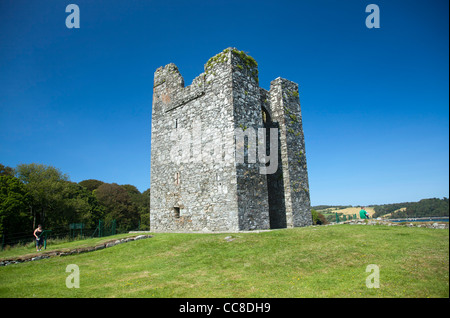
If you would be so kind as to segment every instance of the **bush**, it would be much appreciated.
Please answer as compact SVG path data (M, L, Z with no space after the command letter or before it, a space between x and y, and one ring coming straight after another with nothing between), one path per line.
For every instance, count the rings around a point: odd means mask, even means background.
M317 210L312 209L311 212L314 226L315 225L321 225L328 224L328 222L324 215L323 215L319 212L315 211Z

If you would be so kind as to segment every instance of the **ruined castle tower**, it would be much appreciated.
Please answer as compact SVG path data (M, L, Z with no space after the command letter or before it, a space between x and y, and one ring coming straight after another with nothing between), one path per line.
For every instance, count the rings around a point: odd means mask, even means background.
M257 62L251 57L235 48L228 48L205 63L205 72L194 79L191 85L185 87L183 78L174 63L159 68L155 71L152 113L150 230L155 232L210 231L233 231L293 227L311 225L310 200L298 84L281 78L273 79L269 91L259 87Z

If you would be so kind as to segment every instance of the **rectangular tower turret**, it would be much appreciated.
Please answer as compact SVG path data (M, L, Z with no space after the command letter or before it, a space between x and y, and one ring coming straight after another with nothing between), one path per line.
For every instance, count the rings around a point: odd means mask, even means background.
M151 186L150 225L152 231L234 231L310 225L311 221L309 192L303 134L297 84L280 78L272 81L270 92L260 88L258 82L258 67L256 61L245 53L233 48L228 48L210 59L205 65L205 72L194 79L191 85L185 87L183 78L174 63L158 68L155 73L152 112L151 161ZM276 163L275 170L267 175L262 168L271 164L262 162L255 153L263 148L257 147L263 140L267 156L272 152L272 164ZM275 139L270 139L269 128L275 128ZM276 141L275 149L269 149L269 140Z

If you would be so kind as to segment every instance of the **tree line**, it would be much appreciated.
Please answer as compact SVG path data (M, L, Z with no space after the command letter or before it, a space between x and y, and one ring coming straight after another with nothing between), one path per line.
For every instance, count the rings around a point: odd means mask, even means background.
M78 183L70 181L69 176L52 166L32 163L30 164L20 164L13 168L0 164L0 237L3 242L13 242L22 232L24 236L33 232L39 223L46 229L64 229L68 232L70 223L83 223L85 228L96 228L100 219L107 223L116 220L116 232L123 232L138 229L145 230L149 229L149 218L150 188L142 193L134 186L129 184L123 185L92 179L84 180Z
M391 213L391 218L407 218L430 217L440 217L449 216L449 199L444 197L443 199L435 198L423 199L417 202L409 202L399 203L380 205L375 205L374 208L375 211L374 218L383 216L383 215ZM396 211L402 208L406 208L404 210Z

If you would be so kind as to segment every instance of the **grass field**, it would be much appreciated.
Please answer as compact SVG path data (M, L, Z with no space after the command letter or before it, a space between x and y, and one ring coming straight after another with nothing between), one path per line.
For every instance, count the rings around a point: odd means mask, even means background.
M119 239L138 235L136 234L125 233L112 236L108 236L99 238L86 239L69 241L68 239L58 240L60 239L49 239L47 248L44 252L58 251L62 251L93 246L109 241L113 239ZM18 256L37 255L42 254L36 251L35 242L33 241L25 245L22 245L18 247L11 248L7 247L4 251L0 251L0 260L17 257Z
M157 234L152 238L122 244L95 252L52 258L0 267L0 297L365 297L449 297L449 231L437 229L357 225L335 225L277 230L258 233L207 234ZM80 288L66 288L66 279L69 274L65 271L68 264L77 264L80 270ZM370 273L365 272L368 264L376 264L380 270L380 288L366 288L366 279ZM83 244L96 244L87 239ZM232 240L224 240L231 235Z

